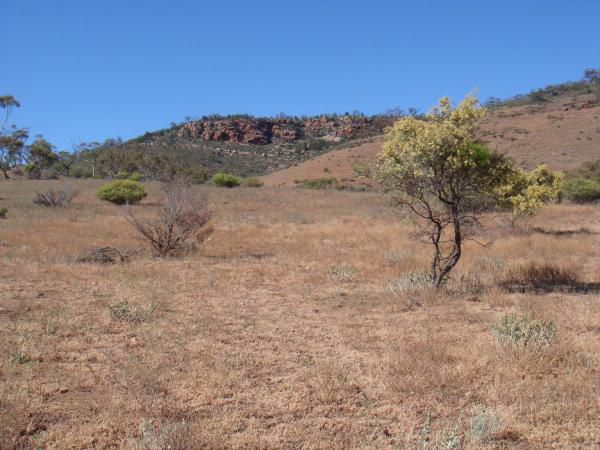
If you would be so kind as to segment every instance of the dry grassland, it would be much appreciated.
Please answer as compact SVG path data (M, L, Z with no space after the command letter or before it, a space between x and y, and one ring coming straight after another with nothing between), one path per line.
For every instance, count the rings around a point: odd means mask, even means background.
M398 277L427 267L429 248L415 239L410 221L389 211L376 194L267 188L229 190L204 187L213 210L215 231L201 254L181 259L155 259L144 253L122 265L77 264L73 259L94 247L112 246L133 251L141 246L123 215L123 208L100 202L93 196L99 181L11 181L0 184L0 203L8 208L8 218L0 222L0 448L135 448L595 448L600 446L600 296L594 289L509 292L499 286L508 272L524 263L552 263L576 273L583 288L600 281L600 208L562 205L550 207L529 224L546 232L518 232L505 227L500 215L486 218L490 231L480 239L494 241L484 248L469 244L450 285L440 293L424 289L394 289ZM490 328L506 313L557 321L557 338L541 351L515 351L498 345ZM65 183L81 191L69 209L49 209L31 204L35 189ZM160 197L159 185L149 184L149 197L135 209L139 215L149 214ZM583 228L590 232L553 234Z

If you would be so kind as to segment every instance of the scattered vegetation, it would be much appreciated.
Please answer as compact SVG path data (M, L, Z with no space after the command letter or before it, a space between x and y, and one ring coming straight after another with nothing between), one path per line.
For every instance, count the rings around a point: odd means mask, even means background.
M3 219L7 217L8 209L5 207L0 207L0 218Z
M47 207L64 208L68 206L77 195L77 191L70 189L65 189L61 190L55 189L47 189L49 190L34 193L33 203L36 204Z
M585 70L581 81L569 82L553 85L549 85L544 88L531 90L528 94L520 94L507 99L502 99L494 97L489 98L485 103L486 108L495 109L505 107L509 107L542 104L550 101L554 98L563 95L575 96L595 93L597 100L600 100L600 70L591 68Z
M139 218L130 211L129 220L136 230L140 238L151 246L155 255L159 257L177 256L194 251L209 237L213 230L208 224L212 216L205 198L193 192L187 184L180 182L172 182L164 186L165 202L158 210L157 217L148 220Z
M138 182L130 180L115 180L100 187L97 192L98 198L105 200L118 205L122 205L126 204L130 205L138 203L147 196L147 194L142 184Z
M238 177L234 175L222 172L219 172L212 177L211 181L215 186L231 188L239 186L242 184L242 180Z

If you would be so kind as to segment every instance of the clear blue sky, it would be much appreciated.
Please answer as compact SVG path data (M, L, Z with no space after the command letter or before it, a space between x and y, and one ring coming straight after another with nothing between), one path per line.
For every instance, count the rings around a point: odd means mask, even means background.
M303 0L299 1L69 0L9 0L0 7L0 95L13 94L23 105L12 117L14 122L46 137L60 149L70 149L73 143L114 137L131 138L147 131L167 127L171 122L210 113L305 114L359 110L371 114L393 107L414 106L426 111L443 94L458 98L477 87L483 100L490 96L506 97L553 83L579 79L585 67L600 67L600 0L408 1Z

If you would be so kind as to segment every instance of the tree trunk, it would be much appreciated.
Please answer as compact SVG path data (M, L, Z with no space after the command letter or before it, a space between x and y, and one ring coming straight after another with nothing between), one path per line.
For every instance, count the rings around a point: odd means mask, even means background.
M434 257L432 263L432 283L433 287L438 288L441 286L450 272L456 265L460 259L462 252L462 233L459 209L456 205L451 205L452 220L451 224L453 228L453 247L452 251L447 257L443 257L440 243L443 230L441 224L436 224L435 230L432 234L432 239L435 249Z

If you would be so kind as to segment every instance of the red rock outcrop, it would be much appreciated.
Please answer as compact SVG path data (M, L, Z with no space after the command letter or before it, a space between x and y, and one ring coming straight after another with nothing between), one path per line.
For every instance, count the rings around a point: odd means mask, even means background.
M383 131L379 123L374 123L370 118L357 116L321 116L302 120L293 118L269 119L237 118L228 118L212 120L203 120L186 123L178 131L178 138L192 140L199 139L211 141L228 142L256 145L265 145L275 142L293 142L303 139L321 138L327 136L331 138L350 139L364 137Z

